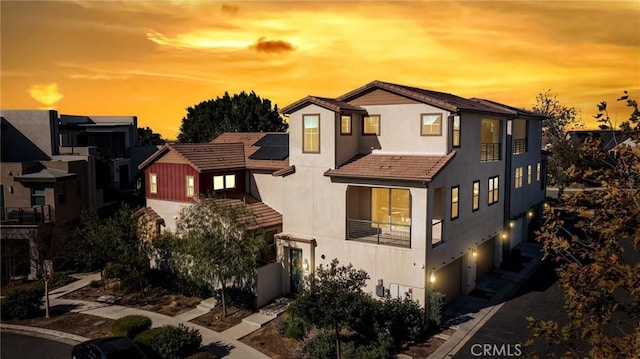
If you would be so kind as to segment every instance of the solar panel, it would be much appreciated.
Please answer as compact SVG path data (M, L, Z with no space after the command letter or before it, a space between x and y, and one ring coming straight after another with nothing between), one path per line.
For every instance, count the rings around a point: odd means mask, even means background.
M283 160L287 158L289 153L288 147L282 146L263 146L254 153L248 158L258 160Z
M268 134L264 136L253 145L255 146L288 146L288 134L284 133L282 134Z

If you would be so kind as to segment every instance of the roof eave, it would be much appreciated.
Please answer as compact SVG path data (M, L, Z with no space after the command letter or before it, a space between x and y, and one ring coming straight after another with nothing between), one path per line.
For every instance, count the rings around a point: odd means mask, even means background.
M433 179L430 177L398 177L394 176L374 175L368 175L348 174L332 173L333 170L328 170L323 174L328 177L342 178L353 179L374 179L390 181L400 181L405 182L422 183L429 182Z

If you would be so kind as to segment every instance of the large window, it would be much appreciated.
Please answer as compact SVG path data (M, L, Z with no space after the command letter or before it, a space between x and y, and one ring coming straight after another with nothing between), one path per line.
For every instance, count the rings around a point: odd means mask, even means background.
M186 195L189 196L194 196L195 194L195 187L194 176L186 176Z
M363 134L366 135L380 135L380 122L381 120L380 115L372 115L364 117L363 122Z
M472 205L472 211L476 211L479 209L480 197L480 182L478 181L474 181L473 184Z
M343 135L351 135L352 133L352 119L351 115L342 115L341 117L341 121L340 134Z
M457 219L459 216L459 186L453 186L451 189L451 220Z
M442 127L442 114L421 114L421 136L437 136L441 135Z
M531 184L532 180L532 165L528 165L527 168L527 184Z
M498 196L499 192L498 193L499 187L499 178L500 177L496 176L494 177L490 177L488 180L488 204L490 205L498 202L499 198Z
M521 188L523 184L523 167L519 167L515 169L515 188Z
M236 187L235 182L235 175L233 174L230 174L226 175L217 175L213 177L213 184L214 190L233 189Z
M460 147L460 137L461 133L460 122L460 116L454 116L452 122L452 147Z
M410 205L410 191L405 189L371 188L371 195L372 200L371 211L371 217L373 222L389 224L393 227L395 226L402 227L407 226L406 229L411 224Z
M314 114L312 115L303 115L303 152L308 153L320 153L320 114Z
M512 151L513 155L515 155L527 152L527 120L513 120L512 124L513 128L512 143Z
M153 173L151 173L149 182L150 184L150 193L155 194L157 194L158 188L157 178L157 174Z
M40 206L45 205L46 201L45 200L45 187L42 185L37 185L31 188L31 205L34 206Z
M485 162L490 161L499 161L501 158L501 120L483 119L481 126L481 161Z

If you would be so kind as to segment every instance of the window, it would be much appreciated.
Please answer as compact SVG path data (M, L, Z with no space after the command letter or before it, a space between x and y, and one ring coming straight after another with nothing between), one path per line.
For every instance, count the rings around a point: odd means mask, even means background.
M472 211L476 211L479 209L480 193L480 183L479 181L475 181L473 182L472 207Z
M481 126L481 161L485 162L492 161L499 161L501 158L501 120L483 119Z
M455 116L453 117L452 126L452 147L460 147L460 133L461 135L460 126L460 116Z
M451 220L454 220L458 218L459 214L459 186L453 186L451 189Z
M155 194L157 194L158 189L157 182L157 174L153 173L151 173L150 176L150 193Z
M531 184L532 180L532 165L528 165L527 168L527 184Z
M303 153L320 153L320 114L314 114L312 115L303 115Z
M195 194L195 189L194 176L186 176L186 195L189 196L194 196Z
M372 221L381 225L386 224L393 229L403 230L408 230L411 223L410 206L410 191L405 189L371 188L371 195L372 200L371 209L371 215Z
M214 190L232 189L235 188L235 175L233 174L229 174L227 175L218 175L213 177L213 184Z
M515 169L515 188L521 188L523 184L523 168L521 167L519 167Z
M498 196L499 182L499 178L500 177L496 176L494 177L490 177L488 180L488 204L490 205L498 202L499 198Z
M351 115L342 115L341 118L341 127L340 134L343 135L351 135L352 133L352 119Z
M45 200L45 187L42 185L37 185L31 188L31 205L34 206L41 206L45 205L46 201Z
M538 162L536 166L536 180L539 182L541 179L541 164Z
M421 114L421 136L437 136L441 135L442 125L442 114Z
M527 152L527 120L513 120L512 124L513 128L512 145L512 151L513 155L521 154Z
M366 135L380 135L380 115L372 115L364 117L363 122L363 134Z

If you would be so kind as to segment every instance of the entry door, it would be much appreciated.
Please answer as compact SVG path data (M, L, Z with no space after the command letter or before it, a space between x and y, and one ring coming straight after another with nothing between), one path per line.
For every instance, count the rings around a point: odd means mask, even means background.
M290 248L289 251L290 282L290 293L296 294L300 292L302 288L303 282L302 254L302 249L294 248Z

